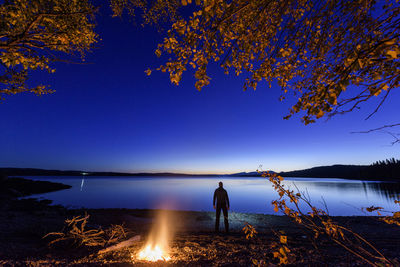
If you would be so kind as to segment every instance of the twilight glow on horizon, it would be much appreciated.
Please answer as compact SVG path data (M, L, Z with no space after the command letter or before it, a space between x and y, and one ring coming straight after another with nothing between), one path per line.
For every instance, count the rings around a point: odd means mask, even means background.
M157 30L149 27L132 26L131 22L113 18L107 13L98 19L97 31L103 39L86 59L87 64L70 64L60 63L55 74L37 73L33 80L44 80L57 92L39 97L28 94L7 97L0 105L2 117L0 136L0 167L40 168L47 169L130 172L230 173L256 170L261 164L264 170L286 171L324 165L341 164L367 164L388 158L399 158L399 147L390 145L393 137L383 132L364 134L350 133L370 129L397 122L400 96L399 90L394 90L379 112L369 119L364 119L374 110L379 99L363 105L361 109L344 115L338 115L327 121L323 119L311 125L303 126L298 116L283 121L295 99L295 97L279 102L280 88L276 85L271 88L265 85L254 91L243 91L244 77L225 76L219 67L209 70L212 82L199 93L194 87L193 73L186 73L179 87L172 85L166 73L155 72L149 77L143 72L149 67L156 67L162 62L154 54L157 44L163 40Z

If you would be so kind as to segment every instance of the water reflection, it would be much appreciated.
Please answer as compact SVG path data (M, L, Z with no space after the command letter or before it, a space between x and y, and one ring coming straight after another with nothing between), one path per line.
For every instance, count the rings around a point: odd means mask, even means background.
M383 198L387 199L387 200L392 202L395 200L399 200L400 196L400 183L396 183L392 182L393 183L383 182L375 182L365 183L364 181L363 185L365 189L366 192L371 191L372 191L377 194L378 194Z
M323 192L326 191L335 190L343 192L350 191L350 192L359 191L362 187L362 191L367 198L368 194L379 195L381 198L391 202L399 198L400 194L400 183L390 182L368 181L358 181L360 180L349 181L342 179L337 179L328 181L324 181L324 179L318 178L314 178L311 180L307 180L303 181L298 178L289 178L285 181L288 186L293 185L300 185L301 188L314 188Z
M212 195L219 181L222 180L229 194L232 210L238 212L249 212L269 214L275 214L271 205L271 201L278 198L277 194L272 188L271 184L267 179L250 177L231 178L225 177L221 178L163 177L90 177L86 176L84 182L82 177L60 177L56 178L42 177L30 177L34 179L56 181L71 185L71 189L44 194L37 196L53 200L55 204L60 204L70 207L103 208L158 208L185 210L212 211ZM286 178L284 182L287 186L296 190L296 188L310 196L312 204L323 209L325 201L331 215L362 215L361 207L381 206L388 210L399 210L393 202L400 193L400 184L393 183L353 181L339 179L305 178Z

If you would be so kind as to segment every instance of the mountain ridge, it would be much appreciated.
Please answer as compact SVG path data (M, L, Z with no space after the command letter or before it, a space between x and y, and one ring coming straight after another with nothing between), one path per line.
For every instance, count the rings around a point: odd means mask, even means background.
M338 164L326 166L319 166L305 169L282 172L277 172L277 174L284 177L335 178L358 180L383 180L400 181L400 161L393 159L390 160L380 161L370 165L350 165ZM261 173L256 171L254 172L243 172L228 174L193 174L166 172L151 173L145 172L136 173L116 172L92 172L77 170L51 170L35 168L16 168L2 167L0 170L0 175L7 176L78 176L82 175L89 176L140 176L149 177L154 176L169 177L173 176L176 177L260 177Z

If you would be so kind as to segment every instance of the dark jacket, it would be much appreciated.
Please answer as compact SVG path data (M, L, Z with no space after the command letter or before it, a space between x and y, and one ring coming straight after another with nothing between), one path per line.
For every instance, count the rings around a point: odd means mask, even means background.
M220 187L215 190L213 200L213 205L221 206L225 206L229 207L229 200L227 192L224 188Z

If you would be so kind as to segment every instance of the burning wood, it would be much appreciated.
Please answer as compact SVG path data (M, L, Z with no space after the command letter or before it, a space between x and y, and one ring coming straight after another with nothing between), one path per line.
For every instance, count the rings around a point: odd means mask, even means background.
M153 261L167 261L171 259L169 255L169 248L168 243L172 235L172 226L169 222L169 217L167 211L161 211L157 217L157 220L148 238L146 245L137 253L136 257L138 260Z
M170 260L170 256L158 245L152 246L153 245L148 245L138 253L138 259L141 260L153 261L157 261L161 260L166 261Z

